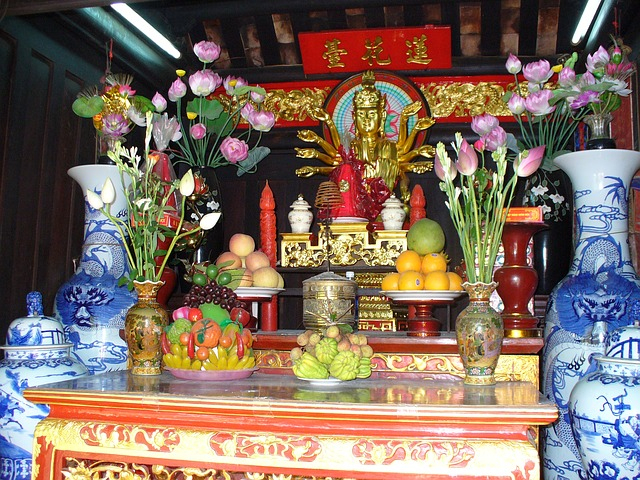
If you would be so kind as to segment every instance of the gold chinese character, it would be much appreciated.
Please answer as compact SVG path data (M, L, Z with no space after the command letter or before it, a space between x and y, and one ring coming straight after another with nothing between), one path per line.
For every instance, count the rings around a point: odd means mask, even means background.
M375 40L372 43L368 38L365 42L366 53L360 58L368 62L369 66L372 66L374 61L379 65L388 65L391 63L391 59L388 57L385 59L381 59L380 57L383 52L382 43L382 39L380 36L376 36Z
M341 59L341 55L345 55L348 53L345 49L339 48L340 40L336 39L328 40L325 44L326 51L322 55L323 59L328 60L328 68L343 67L345 66Z
M406 53L407 57L407 63L416 63L425 65L429 64L431 60L428 56L426 43L427 37L423 34L420 38L414 37L412 42L407 40L405 43L408 48Z

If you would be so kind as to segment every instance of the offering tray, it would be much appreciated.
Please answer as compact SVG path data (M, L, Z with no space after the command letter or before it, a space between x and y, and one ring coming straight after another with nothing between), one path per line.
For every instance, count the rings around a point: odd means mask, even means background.
M408 324L408 335L421 337L436 336L440 336L441 323L437 318L433 317L432 311L434 306L447 305L451 305L459 298L466 294L466 291L448 290L395 290L393 291L381 291L380 294L385 296L397 304L406 305L414 308L415 312L409 311Z
M239 299L246 301L266 301L270 300L273 296L278 294L284 291L284 288L248 287L237 287L234 291Z

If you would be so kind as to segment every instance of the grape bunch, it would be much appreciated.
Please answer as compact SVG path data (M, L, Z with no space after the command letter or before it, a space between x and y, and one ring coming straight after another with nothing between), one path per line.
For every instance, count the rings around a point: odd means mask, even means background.
M248 307L246 302L239 300L236 293L229 286L219 285L216 281L211 281L204 285L193 285L188 293L184 296L183 305L196 308L205 303L213 303L229 311L236 307L242 308L246 310Z

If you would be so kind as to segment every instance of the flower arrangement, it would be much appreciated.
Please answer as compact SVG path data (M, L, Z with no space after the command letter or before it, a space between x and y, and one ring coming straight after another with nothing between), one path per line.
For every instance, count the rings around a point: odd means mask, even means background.
M150 141L153 134L157 144L163 145L163 139L171 138L171 133L176 127L171 122L153 121L153 113L147 112L146 119L145 149L142 159L137 153L137 147L126 149L118 141L108 155L118 167L123 188L130 183L127 193L128 219L124 220L111 214L111 204L115 201L116 191L111 179L107 178L99 195L91 190L87 190L87 199L92 208L99 210L114 223L123 238L129 239L125 246L130 271L128 277L123 277L120 281L120 285L127 283L129 289L133 289L133 281L159 281L163 271L172 252L178 241L201 230L213 229L221 213L211 213L202 217L197 225L188 230L183 230L185 206L185 199L193 193L195 184L191 169L179 180L168 182L159 177L153 170L160 156L156 152L150 152ZM177 219L177 226L173 230L168 224L167 218L172 216ZM175 204L176 192L180 192L181 204L179 210ZM169 242L165 249L160 249L160 244L165 241Z
M463 253L467 281L471 283L488 283L492 281L494 267L508 210L511 204L518 178L529 176L538 169L543 159L545 147L541 146L519 152L511 162L507 154L506 135L502 142L501 127L484 117L471 123L474 129L483 132L481 138L472 146L464 139L460 133L456 133L452 146L457 156L455 163L450 157L443 142L437 144L434 170L441 181L440 188L447 196L446 204L455 228L458 234ZM491 152L491 157L495 163L495 172L485 165L485 152ZM509 164L513 165L513 173L507 178Z
M183 70L177 70L178 78L172 83L168 91L168 100L176 104L176 112L182 135L177 142L178 148L175 154L178 160L191 166L207 166L215 168L232 164L238 168L238 175L255 172L257 164L271 152L268 148L259 145L263 131L268 133L275 123L275 114L261 108L265 97L265 90L258 86L249 86L244 78L229 76L223 79L207 66L220 56L220 47L213 42L202 41L194 45L193 51L203 65L202 69L188 76L189 89L195 98L185 102L188 87L182 79L187 73ZM158 112L163 112L167 107L167 100L157 92L151 100ZM212 94L222 85L230 99L226 105ZM235 136L232 135L238 128L242 120L247 121L248 127ZM183 115L188 121L188 126L183 123ZM257 139L253 132L257 132Z
M562 64L552 67L548 61L543 59L523 65L517 57L510 53L505 65L508 72L514 75L515 89L506 93L504 98L509 109L516 119L520 128L523 148L530 148L541 145L546 145L546 155L541 169L550 171L557 170L552 160L560 154L567 152L576 129L589 113L612 112L620 106L620 97L629 95L628 80L633 71L633 66L626 58L616 40L610 53L601 46L595 53L587 57L585 73L577 74L574 68L578 57L575 52ZM518 76L521 72L527 83L521 83Z
M111 74L106 74L103 88L93 86L80 92L71 107L75 114L83 118L92 118L94 127L101 142L101 153L106 153L114 150L116 142L125 143L125 135L129 133L135 124L143 125L146 112L152 111L154 107L149 99L141 95L136 95L136 91L131 88L133 76L126 74Z

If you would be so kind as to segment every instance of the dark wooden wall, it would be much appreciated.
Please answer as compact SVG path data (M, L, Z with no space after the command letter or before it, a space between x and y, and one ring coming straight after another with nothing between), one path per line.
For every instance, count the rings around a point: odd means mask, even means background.
M79 257L83 233L83 204L80 189L66 173L70 167L94 161L94 131L90 120L77 118L71 111L71 103L84 86L98 84L105 67L105 52L71 33L54 20L7 17L0 24L0 270L2 285L0 291L0 342L4 343L7 327L12 320L25 314L25 296L31 290L40 290L44 297L45 314L52 314L54 297L58 288L73 273L73 259ZM313 204L318 184L325 178L300 179L295 176L294 169L309 162L295 157L294 147L303 145L296 137L296 129L277 129L263 137L263 144L272 147L272 154L261 163L257 173L238 177L232 168L218 170L222 182L225 236L227 240L233 233L244 232L259 240L259 198L267 179L275 196L278 232L290 232L287 216L291 204L300 192ZM427 215L442 224L449 240L446 248L454 263L462 256L434 173L421 176L411 175L412 185L420 182L427 196ZM433 145L440 139L451 141L454 125L433 126L430 141ZM150 77L136 75L135 86L144 95L152 95L158 87ZM287 326L297 326L298 309L294 307L280 323ZM131 71L114 63L113 71ZM247 78L252 83L259 83L261 78Z

